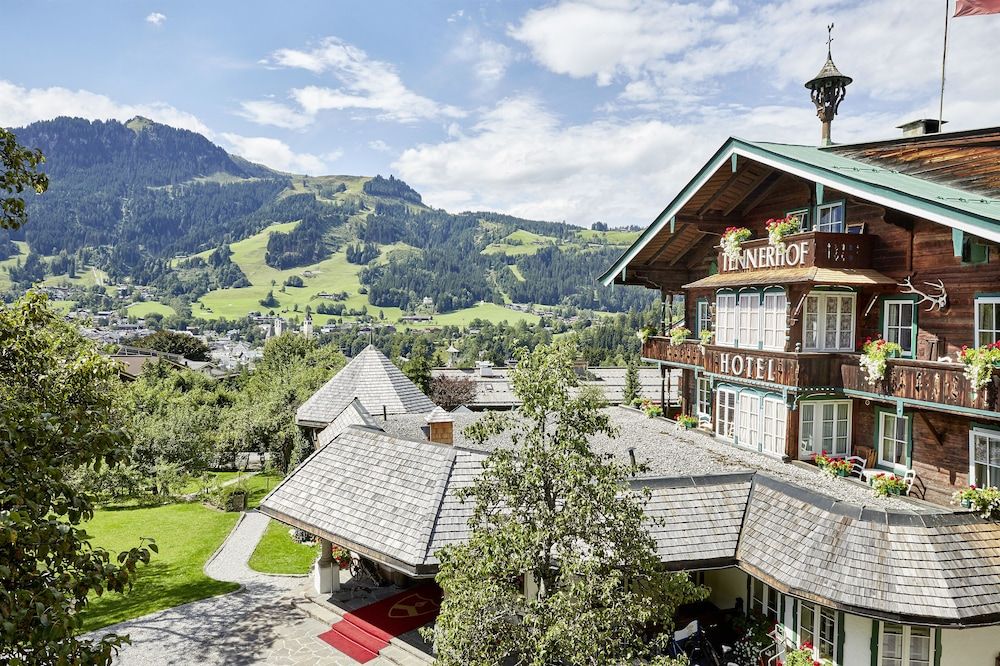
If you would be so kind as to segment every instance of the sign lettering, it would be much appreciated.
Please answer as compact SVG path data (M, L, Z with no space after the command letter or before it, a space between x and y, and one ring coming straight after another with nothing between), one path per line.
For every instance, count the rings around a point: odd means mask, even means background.
M806 240L789 244L781 249L769 244L751 248L743 248L737 261L732 261L723 254L720 272L745 271L772 268L794 267L805 265L809 254L809 244Z
M775 359L743 354L735 354L728 352L722 352L719 357L719 372L737 377L772 382L776 381L775 368Z

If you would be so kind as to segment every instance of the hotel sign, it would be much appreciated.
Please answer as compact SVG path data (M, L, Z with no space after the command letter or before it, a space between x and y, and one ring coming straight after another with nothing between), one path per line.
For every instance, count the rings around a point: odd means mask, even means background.
M790 243L780 249L774 245L764 244L748 247L744 246L737 261L733 261L722 252L719 266L722 273L728 272L758 270L763 269L796 267L806 265L810 254L810 241L805 241Z
M750 353L723 351L716 348L707 350L704 357L704 366L707 371L720 375L724 375L739 379L746 379L786 385L798 385L798 363L796 359L782 352L772 352Z

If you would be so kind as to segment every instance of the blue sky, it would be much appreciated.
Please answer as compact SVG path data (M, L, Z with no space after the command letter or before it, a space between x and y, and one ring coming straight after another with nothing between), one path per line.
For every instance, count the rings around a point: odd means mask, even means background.
M802 84L824 64L826 23L835 22L834 58L842 71L855 79L833 128L835 141L892 137L901 121L936 115L945 0L785 0L763 3L740 0L680 2L637 0L563 0L556 2L231 2L78 2L45 0L6 6L4 64L0 74L0 125L15 126L59 115L125 119L138 114L204 133L227 150L296 174L396 174L418 189L429 204L451 210L486 209L573 223L647 224L728 135L807 144L817 142L820 128ZM953 129L1000 125L999 15L952 20L945 115Z

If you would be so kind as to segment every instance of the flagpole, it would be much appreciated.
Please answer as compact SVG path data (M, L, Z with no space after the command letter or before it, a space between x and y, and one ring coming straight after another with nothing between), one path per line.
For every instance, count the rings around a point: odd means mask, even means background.
M948 30L950 14L950 0L945 0L945 12L944 35L941 78L941 84L939 106L939 121L938 132L943 132L943 111L945 84L946 64L948 37Z

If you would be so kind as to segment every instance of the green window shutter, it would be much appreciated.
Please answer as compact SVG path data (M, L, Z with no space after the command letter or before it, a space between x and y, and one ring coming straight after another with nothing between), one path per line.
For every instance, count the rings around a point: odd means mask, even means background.
M934 630L934 666L941 666L942 661L942 630L938 628Z
M844 611L839 611L837 618L838 632L836 652L834 656L835 663L842 664L844 649L846 638L845 615Z
M964 231L952 227L952 231L953 251L955 257L963 257L964 235Z
M873 619L872 624L871 639L870 643L871 661L871 666L878 666L879 652L880 626L880 622Z
M786 612L786 596L783 594L780 595L779 614L780 614L779 619L782 625L786 624L785 620L786 620L785 614Z
M800 643L799 642L798 617L798 605L799 603L797 598L793 598L792 612L793 616L792 621L792 629L795 636L796 644Z
M907 419L907 432L908 430L907 444L906 465L907 469L912 469L913 439L913 423L915 416L915 412L911 412L906 415Z

